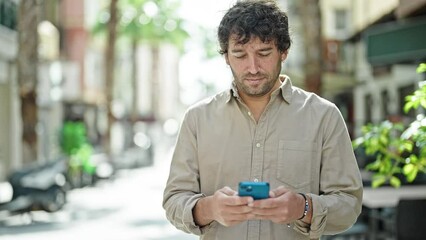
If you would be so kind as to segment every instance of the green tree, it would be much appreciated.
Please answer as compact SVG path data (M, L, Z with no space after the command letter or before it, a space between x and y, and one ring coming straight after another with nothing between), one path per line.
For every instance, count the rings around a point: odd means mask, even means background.
M118 21L118 36L130 40L131 44L132 62L132 105L132 119L137 120L137 92L138 87L137 76L137 48L140 43L146 43L151 47L153 67L152 65L151 88L153 92L152 97L152 109L155 111L158 107L158 84L159 78L158 74L159 50L161 45L165 43L171 44L183 50L185 40L189 37L183 26L184 22L177 14L180 2L173 0L121 0L118 5L118 9L121 14ZM105 22L100 19L94 28L94 33L104 32L105 27ZM100 16L105 15L101 12Z
M105 66L106 88L106 94L108 113L107 139L104 144L106 147L106 151L109 155L111 153L110 146L111 133L111 129L114 118L112 112L113 90L114 82L116 47L118 17L119 13L117 8L118 0L111 0L110 4L109 13L109 20L107 23L108 35L107 42L107 46L105 54Z
M297 10L299 13L302 27L301 32L303 39L304 59L303 72L305 73L304 80L305 89L316 94L321 94L322 80L322 61L323 61L321 53L322 43L321 18L321 13L319 4L319 0L297 0Z
M367 166L367 170L374 171L372 187L378 187L388 182L395 187L399 187L401 183L400 175L405 176L406 182L413 182L420 173L426 173L426 118L424 114L424 109L426 109L426 81L419 82L419 88L413 94L406 97L406 102L404 106L404 111L407 112L413 109L418 111L417 118L406 127L401 123L392 123L388 121L384 121L378 124L370 124L363 126L362 131L363 135L353 141L354 148L362 147L367 155L371 155L376 157L375 161ZM422 63L417 69L418 73L426 73L426 64Z
M29 154L23 154L23 162L26 163L33 161L37 159L37 138L36 127L38 122L37 93L38 57L38 35L37 28L40 21L40 7L43 1L31 0L19 1L19 10L17 30L18 34L17 74L21 106L22 126L22 136L24 152L28 152Z
M107 109L107 128L103 143L106 152L110 155L110 132L114 119L112 112L112 103L114 98L113 94L115 73L116 44L118 36L118 26L120 15L118 7L119 0L110 0L108 8L104 9L102 13L98 16L98 23L94 26L92 30L92 34L97 35L103 35L106 39L106 43L104 57L104 66L105 88L105 93Z

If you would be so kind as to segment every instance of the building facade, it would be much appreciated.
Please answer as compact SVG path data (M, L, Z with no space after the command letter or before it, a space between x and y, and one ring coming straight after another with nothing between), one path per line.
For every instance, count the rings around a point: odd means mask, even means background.
M10 169L15 168L20 164L11 160L14 159L20 159L20 147L21 143L20 132L20 115L18 101L18 89L16 75L16 66L15 61L17 53L17 34L16 30L17 26L17 21L16 23L18 1L10 0L0 0L0 47L0 74L0 159L0 181L5 180L5 179Z

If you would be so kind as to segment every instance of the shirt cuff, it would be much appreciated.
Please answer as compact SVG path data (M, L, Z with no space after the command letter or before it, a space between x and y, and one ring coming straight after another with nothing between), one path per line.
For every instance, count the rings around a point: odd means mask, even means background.
M312 200L313 209L312 218L311 224L304 223L303 221L299 220L296 221L293 228L298 232L304 235L309 235L310 240L311 239L319 239L323 233L326 224L326 220L328 209L322 205L319 196L312 194L307 194Z
M184 209L183 216L183 223L187 231L194 234L199 236L203 234L214 225L214 221L211 223L202 227L198 226L195 222L193 215L193 210L196 204L201 198L205 197L205 195L203 194L197 194L193 196L188 200Z

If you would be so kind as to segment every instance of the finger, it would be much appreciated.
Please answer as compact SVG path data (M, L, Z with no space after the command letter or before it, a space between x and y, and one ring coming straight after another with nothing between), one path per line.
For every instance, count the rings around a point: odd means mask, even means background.
M232 206L247 205L254 201L252 197L239 197L237 192L232 189L229 187L225 186L225 187L219 190L219 191L227 196L230 196L223 202L227 205Z
M246 205L243 205L239 206L227 206L225 211L226 211L227 214L247 214L252 212L253 208L250 207Z
M276 199L274 198L270 198L266 199L254 201L251 205L248 205L252 207L255 209L269 209L276 208L278 204Z
M221 189L220 190L221 192L229 196L234 196L237 192L230 188L231 187L226 186Z
M288 189L283 186L279 186L279 187L275 189L270 192L270 195L273 195L274 197L278 197L290 191L290 189Z
M255 200L251 197L250 196L244 197L234 196L236 197L229 198L227 202L227 205L236 206L251 206L251 205L254 201Z

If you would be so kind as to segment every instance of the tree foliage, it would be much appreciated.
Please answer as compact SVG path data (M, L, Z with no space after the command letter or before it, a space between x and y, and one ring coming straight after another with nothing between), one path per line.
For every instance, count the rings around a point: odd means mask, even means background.
M372 187L378 187L388 182L395 187L401 186L401 180L399 176L404 176L407 182L413 182L420 173L426 173L426 118L424 112L426 108L426 81L419 82L419 88L411 95L406 96L405 100L404 111L407 112L413 109L419 112L414 121L407 125L400 123L393 123L389 121L384 121L378 124L369 124L362 127L362 136L353 141L354 148L362 147L367 155L375 156L375 161L367 165L366 169L374 172L372 183ZM417 69L418 73L426 73L426 64L422 63Z
M177 15L180 2L175 0L121 0L118 4L118 9L120 13L118 29L118 36L132 40L136 40L151 45L157 45L163 43L169 43L183 50L184 42L189 36L188 34L184 29L184 20ZM107 22L109 18L108 12L105 10L99 14L97 23L92 29L92 33L97 34L105 33Z

